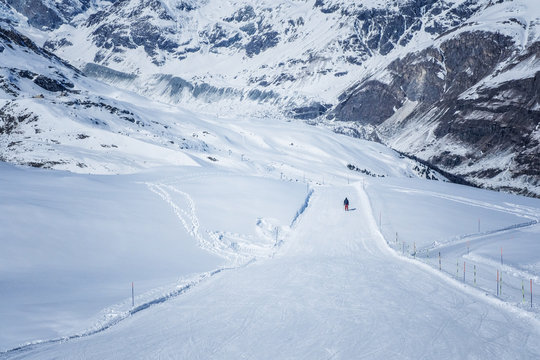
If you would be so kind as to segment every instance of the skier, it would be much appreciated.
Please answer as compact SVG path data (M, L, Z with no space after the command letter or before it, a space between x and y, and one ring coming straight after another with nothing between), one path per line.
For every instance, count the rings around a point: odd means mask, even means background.
M348 206L349 208L349 200L346 198L345 197L344 203L345 211L348 211L349 210Z

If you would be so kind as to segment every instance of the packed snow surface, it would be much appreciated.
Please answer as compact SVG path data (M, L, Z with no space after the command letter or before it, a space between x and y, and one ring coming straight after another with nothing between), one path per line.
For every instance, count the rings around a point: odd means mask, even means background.
M310 198L309 205L271 257L234 269L218 272L182 293L135 313L103 331L65 341L46 342L3 353L6 358L187 358L339 358L348 359L363 356L371 358L537 358L540 354L540 328L534 314L510 305L469 284L464 284L419 262L400 256L388 246L372 213L371 202L364 184L359 182L352 185L318 186ZM449 186L444 193L466 194L470 189ZM340 205L345 194L351 199L351 210L346 213ZM419 184L404 181L400 184L413 190ZM527 199L514 198L516 205L526 205ZM492 194L476 195L485 200Z
M529 284L536 292L540 284L539 200L420 179L414 163L378 144L348 138L317 127L292 122L234 118L188 117L182 112L182 122L168 131L194 128L208 146L207 150L183 149L180 156L193 160L193 164L167 167L148 166L124 175L94 175L0 166L0 207L3 250L0 255L1 358L220 358L385 358L538 358L540 354L540 297L534 291L531 304ZM343 198L351 200L350 211L343 211ZM500 248L504 254L504 264L499 263ZM496 285L497 270L504 281ZM438 252L442 253L441 270L438 264Z

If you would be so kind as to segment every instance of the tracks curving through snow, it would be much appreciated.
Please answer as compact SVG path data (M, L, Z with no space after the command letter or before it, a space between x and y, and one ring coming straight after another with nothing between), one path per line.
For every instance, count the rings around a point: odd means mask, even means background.
M302 217L295 223L293 232L272 259L225 272L211 281L206 281L179 296L164 299L160 306L151 306L122 322L123 326L114 326L93 335L71 341L44 344L38 351L23 354L29 358L51 357L110 358L117 356L132 358L159 345L159 357L222 359L253 358L386 358L390 357L451 359L456 358L480 358L488 354L496 354L502 358L514 358L540 356L540 331L538 327L491 303L483 300L426 267L397 255L388 247L377 227L367 195L359 186L323 187L315 191ZM177 194L188 204L185 195L161 184L153 189L179 206L170 194ZM180 212L188 227L196 233L200 231L190 212ZM345 193L353 201L351 206L355 211L344 212L340 205Z

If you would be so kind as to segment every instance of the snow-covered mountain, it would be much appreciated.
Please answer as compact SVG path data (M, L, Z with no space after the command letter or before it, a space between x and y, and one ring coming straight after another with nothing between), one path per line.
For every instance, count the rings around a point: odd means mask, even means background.
M122 173L159 165L196 165L195 161L182 153L182 149L191 149L204 152L208 146L181 127L173 127L171 116L166 114L155 119L156 110L151 103L134 94L125 93L123 101L118 90L88 78L78 70L49 52L37 46L28 38L8 27L0 26L0 54L2 58L0 69L0 89L4 95L0 103L0 160L40 167L63 169L78 172L103 173Z
M540 141L540 5L529 2L511 1L491 4L472 16L464 23L439 36L428 46L402 55L347 90L329 117L346 122L358 122L373 127L383 142L401 151L411 153L436 165L487 187L515 190L528 194L538 194Z
M529 150L519 171L532 172L513 181L500 177L489 181L522 188L537 183L535 144L522 137L537 112L536 52L534 22L536 7L526 2L448 1L171 1L56 1L16 2L0 1L0 194L0 359L131 359L135 358L264 359L305 358L321 359L390 358L432 359L493 358L540 359L540 200L448 183L445 176L379 143L356 137L376 138L409 153L437 154L451 170L451 153L481 145L486 157L471 160L471 166L485 167L491 154L502 168L501 148L513 154ZM497 121L514 121L492 138L484 139ZM488 128L474 124L489 112L499 115ZM500 20L515 8L514 16L497 35ZM32 9L40 9L40 23L31 24ZM344 197L350 199L350 211L343 211ZM515 50L518 37L526 44ZM515 22L530 24L526 30ZM14 166L3 161L35 167Z
M318 161L309 155L313 149L311 136L319 139L321 148L318 152L328 154L325 158L338 159L332 166L338 171L375 176L397 174L444 180L445 177L410 159L401 158L399 167L389 172L380 168L377 158L381 152L396 159L401 157L397 153L381 145L344 137L333 138L320 129L297 121L293 123L281 118L270 121L266 118L205 115L195 113L170 105L153 101L131 92L112 87L91 79L55 55L40 47L14 29L0 26L0 49L3 61L0 71L0 88L5 95L0 104L0 135L1 160L36 167L51 168L81 173L106 174L131 173L162 166L181 166L196 167L207 164L237 168L254 167L255 172L296 179L311 175L321 181L327 175L317 165ZM306 174L288 165L293 157L312 170ZM303 139L296 137L287 142L289 131L306 133ZM258 130L261 124L276 129L265 135ZM336 150L336 140L348 144L349 150ZM277 151L281 149L283 156L267 155L267 146ZM241 146L232 144L231 139L242 138Z
M411 0L389 1L369 0L258 1L250 0L224 1L158 0L76 1L53 2L35 0L56 14L41 22L52 31L42 32L25 24L24 15L32 26L32 11L15 1L9 1L12 23L37 42L90 76L165 103L178 104L196 111L217 114L251 114L293 117L326 124L338 132L379 141L483 186L516 191L532 195L539 194L538 90L540 6L530 1Z

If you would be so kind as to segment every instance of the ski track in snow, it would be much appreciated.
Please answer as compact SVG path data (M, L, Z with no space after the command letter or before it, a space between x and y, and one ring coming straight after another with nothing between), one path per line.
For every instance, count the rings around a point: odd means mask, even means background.
M189 194L180 190L175 186L161 182L157 183L145 182L149 190L157 195L171 207L189 235L196 239L201 248L225 258L234 265L198 275L195 279L183 281L183 284L177 286L177 289L158 296L145 301L141 304L130 309L118 311L115 309L123 305L116 305L102 311L105 315L105 319L99 322L93 327L78 334L52 339L35 341L1 352L0 355L8 355L23 352L38 346L65 342L71 340L87 337L100 333L114 326L133 315L154 306L165 302L183 294L202 282L224 271L236 269L247 266L261 256L268 256L269 250L263 249L254 256L254 251L245 250L240 254L237 249L232 249L223 242L219 240L218 236L210 232L207 234L215 241L207 241L200 231L200 224L196 212L195 202ZM291 222L291 227L295 224L308 207L313 191L312 189L308 194L305 201L299 209ZM196 179L204 175L210 175L205 173L191 176L182 176L182 180ZM277 247L283 244L284 240L280 240L270 251L272 256L277 251ZM170 183L177 182L179 177L165 181ZM180 202L186 203L187 210L180 206ZM146 297L144 294L137 297ZM175 198L174 194L181 196ZM150 290L146 294L154 292Z
M0 355L8 355L23 352L36 347L49 344L62 343L67 341L91 336L102 332L116 325L122 321L137 313L164 302L183 294L203 281L208 279L224 271L235 269L233 268L223 268L201 274L194 280L189 281L185 284L180 286L175 290L136 306L129 310L114 314L100 324L91 329L85 331L79 334L47 340L39 340L1 352Z
M538 224L538 220L533 220L528 222L516 224L501 228L487 231L468 234L460 235L443 242L439 241L435 244L425 247L417 248L417 252L439 250L445 248L453 247L457 245L463 244L467 242L473 243L484 239L489 236L506 232L511 230L527 228Z
M271 257L276 250L276 248L283 240L277 241L272 245L267 246L254 244L251 240L244 235L235 233L214 231L206 231L206 237L201 233L200 224L196 212L196 206L192 197L187 193L179 189L169 181L169 184L163 183L145 183L151 191L156 194L170 206L190 236L194 237L201 248L206 250L226 259L233 266L241 265L262 257ZM309 194L302 208L298 210L291 224L292 225L305 209L309 200ZM190 177L193 179L200 177L201 175ZM185 204L186 210L181 204ZM184 180L188 179L183 177Z
M291 257L296 266L290 269L303 271L286 280L294 285L298 284L297 278L311 279L306 289L309 293L321 296L332 284L325 283L315 287L321 275L330 271L338 274L354 269L355 281L347 276L335 277L344 283L337 284L346 293L335 299L331 298L320 304L339 310L338 314L351 311L357 315L366 305L347 303L360 282L360 289L368 292L365 297L374 297L392 307L389 311L397 310L392 296L405 293L423 293L427 298L419 304L413 301L405 302L406 308L401 308L402 314L416 314L415 319L421 323L423 306L440 296L441 281L414 281L399 289L380 289L372 294L370 287L375 279L356 277L364 273L375 275L374 268L384 264L391 266L376 277L391 275L395 268L405 266L417 276L424 278L440 278L454 290L447 289L442 293L450 296L441 301L448 308L443 311L454 314L450 317L441 316L444 321L434 324L430 335L428 328L423 329L426 342L433 346L448 345L454 340L447 336L454 334L458 326L476 334L476 338L482 343L477 346L495 357L500 355L497 351L505 341L515 335L516 330L510 329L504 330L504 323L517 323L512 313L522 314L519 310L509 306L497 299L486 297L484 293L472 289L420 262L401 256L391 249L378 229L369 198L360 185L355 186L360 205L358 211L347 212L343 218L363 217L346 222L342 219L334 219L328 214L335 214L337 210L321 211L341 191L323 187L321 192L312 193L306 203L316 202L316 210L308 211L310 216L308 223L303 225L303 218L296 222L295 228L298 232L283 247L283 251L277 259L289 264ZM202 281L226 270L221 269L200 276L198 280L186 285L172 293L136 307L124 316L97 330L80 335L19 347L3 354L21 353L39 345L52 345L101 333L136 313L177 297ZM149 188L170 204L194 237L200 234L193 203L185 193L163 184L150 184ZM219 355L226 344L236 344L254 329L253 321L264 315L265 307L252 306L224 333L220 333L223 346L213 341L206 344L209 357ZM408 349L392 349L390 344L378 344L378 337L392 324L380 325L385 323L385 313L381 312L382 318L373 323L374 318L368 315L360 330L364 335L358 340L368 348L361 355L366 359L382 354L398 356ZM495 315L490 307L480 307L484 311L469 318L474 312L467 309L468 305L478 307L463 292L473 295L477 300L488 303L504 310ZM319 232L322 227L338 228L347 223L349 228L336 232L341 240L330 241ZM188 206L188 211L180 209L169 192L180 194ZM411 345L411 335L398 332L397 336L409 346L413 353L418 346ZM340 349L335 350L325 346L326 358L333 358L340 354ZM430 358L433 354L423 345L417 358ZM274 282L267 286L280 288L283 278L264 278ZM440 316L434 311L435 305L430 305L427 320L434 316L440 321ZM315 267L307 266L306 260L313 262L313 257L323 263ZM396 317L396 326L403 325L406 315ZM191 347L196 348L201 340L190 337ZM288 308L281 308L283 321L290 320L284 312ZM393 275L406 281L405 275L398 272ZM192 315L188 312L179 315L198 318L196 312ZM355 235L348 238L342 235L352 230ZM325 326L320 327L315 333L324 334ZM186 322L184 326L194 327L197 323ZM313 310L310 303L305 303L307 311ZM272 294L279 300L281 295L273 290ZM456 356L465 355L458 347ZM388 262L389 258L397 259L397 264ZM490 322L486 333L486 321L489 317ZM515 347L519 340L513 340L511 345ZM315 306L321 298L313 298ZM332 302L341 300L343 304ZM350 334L345 333L346 338L350 338ZM527 344L528 336L523 344ZM44 350L51 350L50 346Z
M162 184L146 183L150 191L155 193L171 206L174 212L183 225L185 229L190 235L196 239L200 247L217 254L223 257L223 253L216 250L214 245L209 242L201 235L199 230L200 226L196 213L195 205L193 200L187 193L183 192L172 186ZM175 202L170 192L178 193L186 203L189 210L187 212Z
M410 255L420 260L426 260L426 256L422 257L423 253L441 251L446 250L445 253L457 254L462 257L471 261L470 266L474 263L488 265L493 268L506 272L519 279L533 279L535 283L538 283L539 277L523 269L519 269L507 264L503 265L496 261L479 256L468 254L463 244L468 243L473 246L477 243L482 242L489 241L491 236L508 232L512 230L528 228L539 224L540 214L536 208L529 207L510 203L505 203L506 206L492 204L488 202L475 200L453 195L443 194L435 192L399 187L393 187L398 191L409 193L426 194L430 196L491 210L497 211L525 218L531 220L526 222L510 225L497 229L455 236L445 241L440 241L430 246L418 247L416 256ZM392 247L393 242L387 239L386 242L398 255L402 253L399 248ZM451 273L448 274L453 277Z
M456 236L442 242L427 246L417 248L415 253L410 253L410 248L402 252L401 246L385 238L387 246L394 251L397 256L428 266L431 270L438 271L438 263L435 257L431 258L426 254L439 252L445 254L442 272L449 280L455 281L465 286L471 286L473 290L501 301L507 306L513 306L512 311L517 311L520 315L539 319L536 304L534 309L530 309L519 301L515 294L521 294L522 281L530 279L537 285L539 281L539 276L524 269L520 269L508 264L502 264L498 261L468 252L467 247L463 246L466 242L470 248L483 243L491 241L494 235L503 234L512 230L529 228L538 225L539 214L537 209L505 202L505 206L496 205L486 202L469 199L463 197L405 188L395 188L399 191L422 194L428 194L432 196L464 204L502 212L529 219L530 221L511 225L498 229ZM491 282L485 278L486 267L492 276L496 270L500 270L500 276L504 278L505 293L498 294L485 284ZM471 278L476 277L473 273L473 267L476 265L480 271L479 265L484 265L483 272L478 278L478 284L471 285ZM462 267L466 260L469 270L468 283L464 284ZM448 265L448 258L458 259L458 262L452 272L452 264ZM507 296L511 291L513 297Z
M459 196L444 194L437 192L413 189L395 186L393 188L397 191L408 193L412 193L428 195L432 197L444 199L463 204L484 208L490 210L498 211L529 219L531 222L538 223L540 216L538 209L524 206L519 206L514 204L506 203L507 206L502 206L483 201L471 199Z

